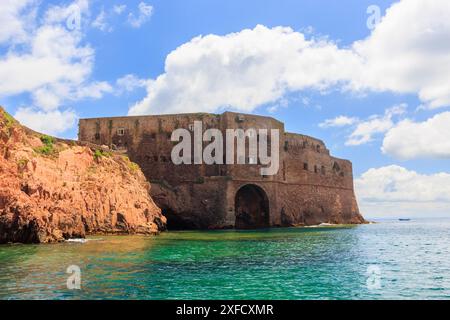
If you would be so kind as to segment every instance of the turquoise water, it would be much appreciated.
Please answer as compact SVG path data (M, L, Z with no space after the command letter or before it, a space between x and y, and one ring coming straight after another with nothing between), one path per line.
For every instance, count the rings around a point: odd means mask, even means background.
M387 221L376 224L353 227L276 229L261 231L168 232L156 237L94 237L86 243L69 243L49 245L16 245L0 246L0 299L397 299L450 299L450 220L418 220L409 222ZM66 268L71 265L78 265L81 270L81 290L68 290L66 284L67 277Z

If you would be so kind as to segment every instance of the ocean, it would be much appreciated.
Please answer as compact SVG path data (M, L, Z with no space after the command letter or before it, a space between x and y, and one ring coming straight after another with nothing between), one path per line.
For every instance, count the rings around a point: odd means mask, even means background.
M243 231L167 232L155 237L129 236L103 236L91 237L85 242L70 242L46 245L0 245L0 299L285 299L450 299L450 219L422 219L411 221L385 220L375 224L354 226L273 229L254 231Z

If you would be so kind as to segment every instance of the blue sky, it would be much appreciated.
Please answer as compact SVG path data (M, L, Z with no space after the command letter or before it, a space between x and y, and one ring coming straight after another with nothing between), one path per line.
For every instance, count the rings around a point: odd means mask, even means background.
M361 205L370 216L445 215L450 212L450 154L446 142L450 88L448 74L450 70L450 48L443 44L450 34L449 24L443 19L450 10L447 1L366 1L356 0L334 1L317 0L237 1L200 0L180 1L90 1L86 0L64 1L5 0L0 17L5 22L0 31L0 79L11 85L0 86L0 103L24 123L36 129L62 137L75 138L77 134L76 118L188 111L220 112L234 110L272 116L284 122L287 130L322 138L334 156L352 160ZM382 19L374 29L368 29L367 20L373 16L366 11L371 4L378 6ZM66 24L74 9L80 16L80 24L73 30ZM296 56L302 46L307 46L311 54ZM238 88L246 85L253 93L238 93ZM193 82L196 91L190 92L190 74L199 82ZM233 63L235 58L247 55L252 59ZM222 83L224 76L230 76L231 81ZM201 96L210 89L211 96ZM48 75L48 79L33 79Z

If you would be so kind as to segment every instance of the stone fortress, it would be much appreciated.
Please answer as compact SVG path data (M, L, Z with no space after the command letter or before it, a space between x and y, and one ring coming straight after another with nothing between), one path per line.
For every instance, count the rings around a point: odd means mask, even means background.
M79 123L79 140L109 147L127 154L131 160L138 163L151 184L151 196L167 218L169 230L192 229L215 229L230 228L245 229L287 226L313 225L322 223L339 224L357 224L366 222L359 212L354 192L352 168L351 162L333 157L322 141L308 136L285 132L283 123L269 117L226 112L222 114L204 114L206 113L81 119ZM184 164L176 165L171 162L171 150L178 142L171 141L172 132L179 128L184 128L192 131L194 121L201 121L204 129L215 128L220 130L225 138L225 129L278 129L280 142L279 169L277 175L263 177L260 173L261 164L250 161L255 164L234 165L220 164L206 165ZM210 142L204 142L205 147Z

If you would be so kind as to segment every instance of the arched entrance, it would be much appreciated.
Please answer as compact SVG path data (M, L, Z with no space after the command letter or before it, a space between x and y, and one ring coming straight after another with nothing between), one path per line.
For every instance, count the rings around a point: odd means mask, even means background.
M269 200L264 190L258 186L249 184L240 188L237 192L235 198L235 212L236 216L235 225L235 229L251 229L266 228L270 226Z
M193 230L200 229L200 227L199 227L189 219L189 216L184 215L181 213L177 213L169 207L163 206L160 208L162 209L162 213L167 219L167 230L171 231L186 230Z

